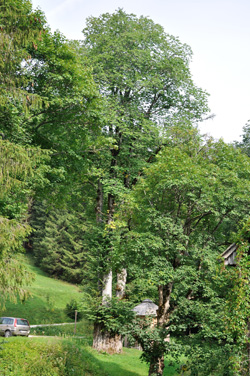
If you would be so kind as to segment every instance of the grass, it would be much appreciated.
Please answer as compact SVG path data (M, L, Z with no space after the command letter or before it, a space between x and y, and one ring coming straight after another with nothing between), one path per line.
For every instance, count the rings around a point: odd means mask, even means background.
M0 368L2 371L1 376L78 376L147 376L148 372L148 366L139 359L141 352L135 349L124 349L124 353L117 355L110 355L103 353L101 354L95 351L90 347L85 345L82 339L75 338L59 339L58 337L54 338L27 338L13 337L2 343L0 349ZM165 368L164 376L177 376L176 365Z
M132 349L124 348L122 354L111 355L104 353L99 353L90 348L86 349L93 357L96 360L94 361L99 363L104 371L108 373L108 375L113 376L119 375L120 376L148 376L148 365L140 360L141 352L136 349ZM175 371L180 367L174 362L167 362L166 360L166 364L164 372L164 376L176 376L179 374Z
M34 324L69 322L73 321L67 317L64 311L66 304L72 300L70 299L80 300L81 294L77 286L48 277L46 273L42 271L34 265L31 258L26 255L21 257L29 271L32 271L35 275L35 280L31 285L26 288L31 293L31 297L29 297L25 303L22 303L18 300L17 304L7 301L5 305L6 309L0 309L0 316L13 316L24 317L28 319L31 325Z

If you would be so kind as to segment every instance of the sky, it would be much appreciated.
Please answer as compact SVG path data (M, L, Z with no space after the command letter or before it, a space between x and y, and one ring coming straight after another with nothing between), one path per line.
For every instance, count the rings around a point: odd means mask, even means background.
M250 118L250 50L249 46L250 40L250 24L249 20L250 0L104 0L31 0L34 8L40 7L44 12L52 31L59 30L69 39L83 39L82 30L85 26L86 18L92 16L97 17L104 13L112 13L119 8L123 8L125 12L148 17L165 28L165 32L179 38L181 42L189 45L193 52L193 58L190 67L195 84L209 93L209 105L211 112L215 117L202 123L200 127L202 133L210 135L216 139L223 138L225 142L232 142L236 140L241 140L244 126Z

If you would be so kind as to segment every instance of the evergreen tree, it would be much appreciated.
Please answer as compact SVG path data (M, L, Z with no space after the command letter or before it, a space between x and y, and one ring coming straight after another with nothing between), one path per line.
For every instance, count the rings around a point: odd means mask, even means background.
M31 239L33 252L37 264L52 276L74 283L81 284L84 274L84 268L87 256L86 243L86 221L81 212L70 209L61 209L50 207L49 208L45 201L36 203L33 207L31 225L35 230Z
M33 11L29 0L3 0L0 4L0 45L2 53L0 57L0 137L1 183L6 185L0 204L1 230L5 262L1 266L1 285L7 294L18 291L18 286L25 284L24 273L10 265L15 251L20 250L21 245L30 231L28 224L28 214L34 199L38 200L45 195L55 203L56 199L62 201L71 194L72 186L79 184L88 168L88 152L93 149L94 142L98 135L98 118L100 102L91 74L91 70L83 63L77 52L77 45L69 42L59 33L51 34L45 22L45 18L41 10ZM71 260L69 254L65 258L65 274ZM72 240L68 239L68 246Z

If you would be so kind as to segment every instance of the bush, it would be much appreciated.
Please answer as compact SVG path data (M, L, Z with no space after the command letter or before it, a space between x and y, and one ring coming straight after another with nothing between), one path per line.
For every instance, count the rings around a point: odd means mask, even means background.
M75 318L75 311L77 311L77 320L81 320L83 316L83 315L81 311L79 303L74 299L71 299L70 303L67 304L65 310L66 315L70 318L74 320Z
M4 344L0 353L0 368L3 376L21 375L30 376L63 376L66 362L66 354L62 350L61 344L54 341L50 343L42 342L38 343L32 340L24 338L13 338Z

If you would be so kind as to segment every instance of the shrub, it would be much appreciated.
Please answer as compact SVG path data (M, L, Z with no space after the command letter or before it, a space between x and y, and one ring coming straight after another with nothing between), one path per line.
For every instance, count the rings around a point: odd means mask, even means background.
M82 320L80 319L84 316L83 315L81 311L79 303L74 299L71 299L70 303L67 304L65 310L66 315L70 318L74 320L75 318L75 311L77 311L77 320Z

